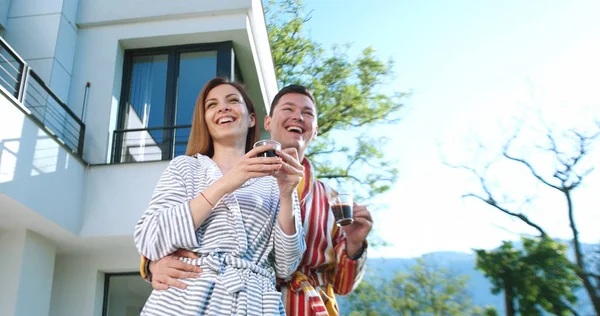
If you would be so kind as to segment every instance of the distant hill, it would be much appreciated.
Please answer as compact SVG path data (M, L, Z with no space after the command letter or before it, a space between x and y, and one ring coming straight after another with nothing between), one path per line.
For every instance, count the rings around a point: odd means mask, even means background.
M424 255L422 258L428 262L432 263L441 268L446 268L458 275L467 275L470 277L468 289L471 295L474 305L485 306L494 306L502 316L504 313L503 295L493 295L490 290L492 286L490 282L484 277L483 273L475 268L475 255L472 253L450 252L435 252ZM375 275L391 280L397 271L406 272L416 263L416 258L381 258L377 259L368 259L368 269L364 279L368 279ZM587 294L582 290L578 290L579 305L583 307L578 308L582 315L594 315L588 309L582 306L590 306ZM346 314L347 301L347 297L338 297L342 316ZM584 245L583 249L585 253L591 253L596 245Z

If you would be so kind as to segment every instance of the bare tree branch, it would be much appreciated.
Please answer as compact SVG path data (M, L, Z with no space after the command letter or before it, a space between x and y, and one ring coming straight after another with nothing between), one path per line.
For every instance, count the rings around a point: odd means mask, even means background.
M478 179L480 183L481 189L486 193L486 197L481 196L473 193L466 194L461 197L466 198L470 197L475 198L497 209L506 214L516 218L520 220L529 226L535 229L539 232L542 237L548 236L544 229L539 225L534 222L528 218L525 214L521 213L513 212L504 207L502 207L492 194L489 188L485 179L485 175L479 172L472 167L464 166L457 166L446 163L450 167L458 169L463 169L469 171L475 175ZM489 169L491 163L485 166L485 170Z

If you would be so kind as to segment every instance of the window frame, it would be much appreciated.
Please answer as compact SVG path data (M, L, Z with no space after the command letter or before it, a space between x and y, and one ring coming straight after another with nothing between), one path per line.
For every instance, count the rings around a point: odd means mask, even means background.
M108 305L110 285L110 281L111 277L128 276L136 276L136 275L141 278L140 273L138 272L133 271L131 272L126 272L108 273L104 273L103 299L101 315L103 316L107 316L108 310Z
M173 159L175 142L175 128L191 127L187 125L175 126L176 117L177 79L179 72L180 55L183 53L217 51L216 76L230 78L241 83L242 79L236 59L232 41L192 44L132 49L125 50L124 56L119 105L118 109L116 131L123 132L127 121L127 103L130 91L134 57L153 55L167 55L167 77L165 89L165 115L163 123L162 161ZM112 152L111 163L122 163L122 146L124 133L115 133L114 146Z

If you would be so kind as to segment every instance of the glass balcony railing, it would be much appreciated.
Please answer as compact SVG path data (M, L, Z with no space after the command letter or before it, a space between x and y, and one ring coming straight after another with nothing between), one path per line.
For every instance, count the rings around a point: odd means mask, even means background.
M22 105L26 114L42 128L77 156L82 157L85 132L85 124L73 113L71 109L58 98L43 81L8 44L4 39L0 36L0 86L18 102Z
M144 128L121 130L115 130L113 140L112 151L113 155L112 159L112 163L142 162L168 160L185 153L191 128L191 125L181 125L183 126L165 127Z

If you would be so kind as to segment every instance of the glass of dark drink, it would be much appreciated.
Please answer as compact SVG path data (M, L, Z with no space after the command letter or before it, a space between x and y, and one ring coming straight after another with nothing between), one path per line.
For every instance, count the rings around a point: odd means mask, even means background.
M353 215L353 199L351 194L347 193L341 193L331 198L330 203L336 221L336 225L340 227L352 224L354 222Z
M278 142L274 140L260 140L253 145L254 148L257 147L265 145L271 145L275 148L271 150L268 150L257 155L259 157L276 157L276 155L275 151L277 150L281 150L281 144Z

